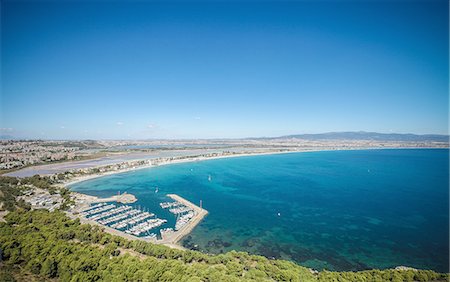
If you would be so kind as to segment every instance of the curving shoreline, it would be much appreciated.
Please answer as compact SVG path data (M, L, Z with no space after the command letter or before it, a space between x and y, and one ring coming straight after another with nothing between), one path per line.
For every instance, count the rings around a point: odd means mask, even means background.
M319 149L317 150L304 150L292 151L270 152L247 154L239 154L215 156L200 156L182 159L165 160L157 164L138 166L121 170L117 170L74 178L68 182L64 183L70 190L70 185L80 182L115 174L124 173L140 169L143 169L152 167L172 164L194 162L199 161L219 159L225 158L240 157L264 155L299 153L323 151L337 151L335 150L327 150ZM161 240L152 240L152 242L163 244L172 247L182 247L177 244L182 238L190 233L201 221L208 213L206 210L201 209L195 205L177 195L171 195L175 197L168 196L177 201L186 202L188 206L192 207L198 211L196 216L191 220L193 224L189 224L180 229L181 232L175 232L172 234L168 234ZM354 148L348 148L344 151L355 150ZM370 148L365 148L366 150ZM85 194L77 193L83 195ZM375 149L379 148L371 148Z
M168 160L160 162L157 164L148 164L140 166L135 166L135 167L105 172L86 175L75 177L61 184L69 188L69 186L80 182L87 181L93 179L111 175L125 173L129 172L148 168L174 164L194 162L211 160L228 158L249 157L253 156L274 155L284 154L316 152L337 151L369 150L378 150L401 149L416 149L414 148L405 147L391 148L387 148L367 147L363 148L355 147L350 147L346 148L323 148L280 151L259 152L249 153L240 153L225 155L215 156L211 156L207 157L201 155L188 158ZM432 149L430 148L423 148L426 149Z
M270 152L252 153L238 154L215 156L208 157L202 156L197 156L190 158L169 160L161 162L157 164L150 164L123 169L87 175L73 178L68 181L63 183L64 186L68 187L76 183L77 183L111 175L125 173L129 172L148 168L174 164L194 162L227 158L246 157L250 156L269 155L279 154L298 153L310 152L327 151L331 150L322 150L318 149L316 150L308 150L286 151L278 151Z
M222 158L252 156L275 154L299 153L304 152L313 152L308 150L308 151L275 152L254 154L243 154L227 156L203 157L200 156L186 159L166 161L158 165L152 165L140 166L118 171L112 171L94 175L87 175L76 179L66 183L66 185L95 178L106 176L118 173L123 173L155 166L172 164L181 163L185 163L206 160L212 160ZM198 218L199 219L191 222L194 224L188 224L178 231L182 231L179 236L173 236L169 239L165 238L165 241L161 240L156 241L155 239L140 238L132 236L118 230L112 229L95 222L90 222L83 220L83 222L101 226L106 232L124 237L128 239L145 241L163 245L174 248L185 249L177 244L182 238L188 234L204 219L208 213L205 209L206 213ZM192 203L175 194L169 194L167 196L177 201L186 201L193 205ZM110 200L96 198L96 202L101 201L108 201ZM334 150L314 150L317 151L336 151ZM129 175L124 175L120 177L126 178ZM107 199L111 199L117 196L113 196ZM366 149L368 153L371 150ZM301 158L302 155L296 155ZM193 217L195 220L197 217Z
M300 153L317 152L340 151L349 151L372 150L413 149L417 150L426 149L450 149L448 148L426 147L414 148L416 147L348 147L344 148L339 147L335 148L309 148L294 150L261 152L243 153L239 153L215 156L208 156L200 155L187 158L168 160L162 161L157 164L148 164L110 171L80 176L75 177L62 183L60 183L70 189L69 185L93 179L111 175L125 173L148 168L174 164L194 162L228 158L247 157L256 156ZM98 168L103 166L94 166L91 168Z

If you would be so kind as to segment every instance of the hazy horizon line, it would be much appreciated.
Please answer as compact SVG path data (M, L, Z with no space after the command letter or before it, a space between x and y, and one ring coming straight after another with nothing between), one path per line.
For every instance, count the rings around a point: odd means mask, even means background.
M425 136L450 137L448 133L444 134L440 133L415 133L407 132L409 133L389 132L363 131L324 131L326 132L312 133L298 133L281 135L271 136L260 136L238 137L221 137L199 138L159 138L155 137L143 138L45 138L27 137L25 138L12 136L14 135L6 134L0 135L0 140L3 141L9 140L16 141L40 141L38 140L47 141L166 141L164 140L173 141L178 141L187 140L191 141L196 140L244 140L265 139L284 138L288 138L292 136L304 135L304 136L332 134L355 133L375 134L390 135L402 135ZM12 137L10 138L2 138L4 137Z

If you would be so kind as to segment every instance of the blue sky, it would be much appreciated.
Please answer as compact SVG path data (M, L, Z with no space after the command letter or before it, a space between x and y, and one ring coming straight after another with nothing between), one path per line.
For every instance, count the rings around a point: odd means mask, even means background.
M364 1L216 2L159 2L21 1L5 1L1 2L1 134L37 138L78 139L203 138L264 136L335 131L360 131L430 133L448 134L448 1Z

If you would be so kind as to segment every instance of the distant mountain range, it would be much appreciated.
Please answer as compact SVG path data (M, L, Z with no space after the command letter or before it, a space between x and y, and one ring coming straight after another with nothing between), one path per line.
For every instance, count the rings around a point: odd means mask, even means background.
M449 135L430 134L420 135L416 134L386 133L369 132L361 131L355 132L332 132L312 134L299 134L274 137L263 137L243 138L248 140L255 139L263 140L292 139L315 140L362 140L385 141L395 141L426 142L444 142L449 143ZM84 143L82 147L96 147L93 145L99 145L97 141L91 140L71 140ZM0 135L0 140L33 140L33 138L19 138L9 135ZM195 139L186 139L190 141ZM216 140L222 140L221 138Z
M381 133L371 132L360 131L356 132L333 132L313 134L305 134L291 135L269 138L267 139L293 139L316 140L362 140L385 141L420 141L443 142L449 142L449 136L447 135L427 134L423 135L411 134L389 133Z

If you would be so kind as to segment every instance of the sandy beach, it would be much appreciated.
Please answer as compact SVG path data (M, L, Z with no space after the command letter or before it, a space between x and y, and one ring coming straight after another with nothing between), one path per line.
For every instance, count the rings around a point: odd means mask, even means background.
M68 181L63 183L63 185L68 187L76 183L85 181L93 179L110 175L124 173L137 170L148 168L174 164L193 162L209 160L229 158L243 157L265 155L281 154L296 153L307 152L322 151L326 150L317 149L315 150L308 150L282 151L260 152L250 153L236 154L217 156L213 156L209 157L201 156L189 158L181 159L170 160L161 162L156 165L146 165L138 166L130 168L99 173L82 176L73 178Z
M130 168L111 171L106 172L102 173L97 173L73 178L68 181L63 183L63 185L68 187L76 183L110 175L124 173L137 170L154 167L166 165L211 160L217 159L232 158L255 156L296 153L318 152L327 151L358 150L381 149L386 150L394 148L370 148L372 147L365 148L351 147L345 148L306 148L294 150L278 151L269 151L249 153L238 153L226 155L214 156L207 157L203 156L196 156L189 158L178 159L163 161L155 165L145 165L137 166ZM395 148L396 149L409 149L407 148Z

